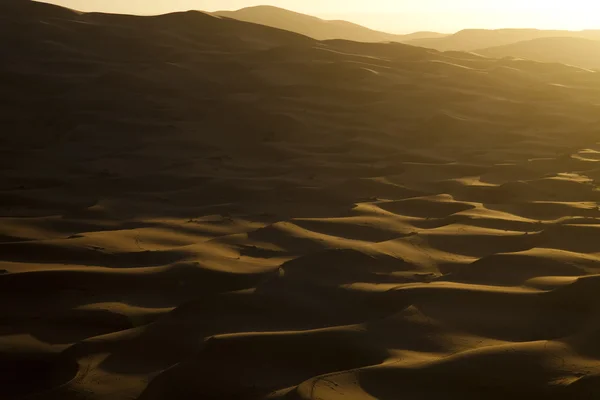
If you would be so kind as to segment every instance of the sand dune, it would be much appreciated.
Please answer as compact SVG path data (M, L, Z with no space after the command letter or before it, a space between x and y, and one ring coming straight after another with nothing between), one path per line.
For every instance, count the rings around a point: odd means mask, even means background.
M444 37L444 34L433 32L417 32L404 35L387 33L370 29L347 21L337 20L326 20L276 7L270 6L258 6L245 8L235 11L219 11L212 14L216 15L278 28L302 34L318 40L341 39L365 42L400 42L419 39Z
M67 399L356 399L586 399L600 392L599 312L597 294L600 287L600 163L598 138L600 75L579 67L514 59L495 59L457 51L445 52L399 44L370 44L341 40L319 41L290 32L196 12L147 17L81 13L29 1L0 2L0 38L4 44L0 73L1 119L0 162L0 398Z
M496 58L507 57L512 57L528 59L545 62L551 62L574 65L590 69L600 69L600 40L592 40L583 38L569 37L558 37L554 38L543 38L506 45L477 50L476 53Z
M500 29L496 30L474 29L467 29L445 37L437 38L421 38L409 41L408 44L432 48L443 51L453 50L458 51L473 51L490 47L505 46L521 42L545 38L579 38L591 40L600 40L600 30L588 30L578 31L556 30L520 29Z

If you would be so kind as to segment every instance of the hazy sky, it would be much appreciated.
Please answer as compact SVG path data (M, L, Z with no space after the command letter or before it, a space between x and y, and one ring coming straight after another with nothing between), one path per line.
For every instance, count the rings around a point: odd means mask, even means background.
M276 6L329 19L345 19L377 29L401 33L422 30L432 30L446 32L451 32L466 28L479 28L530 27L544 29L600 29L600 0L594 0L257 0L52 0L46 1L84 11L99 11L140 14L153 14L192 9L209 11L238 9L244 7L263 4Z

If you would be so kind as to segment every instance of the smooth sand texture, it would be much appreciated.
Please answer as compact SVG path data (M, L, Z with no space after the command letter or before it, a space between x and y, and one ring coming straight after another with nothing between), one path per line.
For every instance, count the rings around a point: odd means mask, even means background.
M593 399L600 393L600 192L596 186L600 176L600 74L578 68L523 60L496 60L458 52L445 53L397 44L365 44L338 40L321 42L289 32L195 12L149 17L84 14L41 4L13 1L0 3L0 84L2 131L0 147L0 398L48 400L269 399Z

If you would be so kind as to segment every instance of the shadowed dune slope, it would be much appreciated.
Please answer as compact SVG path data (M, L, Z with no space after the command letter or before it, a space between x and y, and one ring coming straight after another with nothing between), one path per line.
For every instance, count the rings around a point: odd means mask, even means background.
M600 390L599 304L600 276L600 130L600 74L579 67L514 59L495 59L457 51L445 52L406 45L313 39L291 32L197 12L148 17L82 13L28 1L0 2L0 100L0 352L0 398L37 400L296 399L578 399L593 398Z

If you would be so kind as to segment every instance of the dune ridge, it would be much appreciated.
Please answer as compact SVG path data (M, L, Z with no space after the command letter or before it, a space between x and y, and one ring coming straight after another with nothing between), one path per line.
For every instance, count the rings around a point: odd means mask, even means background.
M408 44L437 49L437 50L472 51L485 48L503 46L525 41L548 38L578 38L592 40L600 40L600 30L583 30L579 31L557 30L527 29L465 29L448 36L439 38L419 38L408 42Z
M600 392L599 308L600 270L600 155L598 139L600 74L577 67L523 60L486 58L472 53L445 52L399 44L372 44L338 40L319 41L286 31L196 12L147 17L81 13L29 1L0 2L0 39L6 44L0 68L3 134L0 139L0 398L13 399L289 399L482 399L586 399Z
M477 50L476 53L496 58L507 57L516 57L545 62L553 62L574 65L590 69L600 69L600 35L594 40L585 38L571 37L564 37L542 38L519 42L506 45Z
M592 69L600 69L600 63L596 55L600 44L600 30L584 30L578 31L530 29L467 29L451 34L444 34L433 32L417 32L401 35L375 31L347 21L330 21L272 6L257 6L244 8L236 11L219 11L211 14L215 15L265 25L294 32L320 40L340 39L363 42L396 42L443 51L467 51L495 58L511 57L566 64ZM397 24L403 24L400 19Z
M217 11L212 14L216 15L269 26L294 32L308 36L318 40L341 39L365 42L402 42L412 40L430 38L439 38L445 36L445 34L434 32L416 32L409 34L393 34L370 29L357 24L341 20L325 20L312 16L295 12L272 6L255 6L233 11Z

